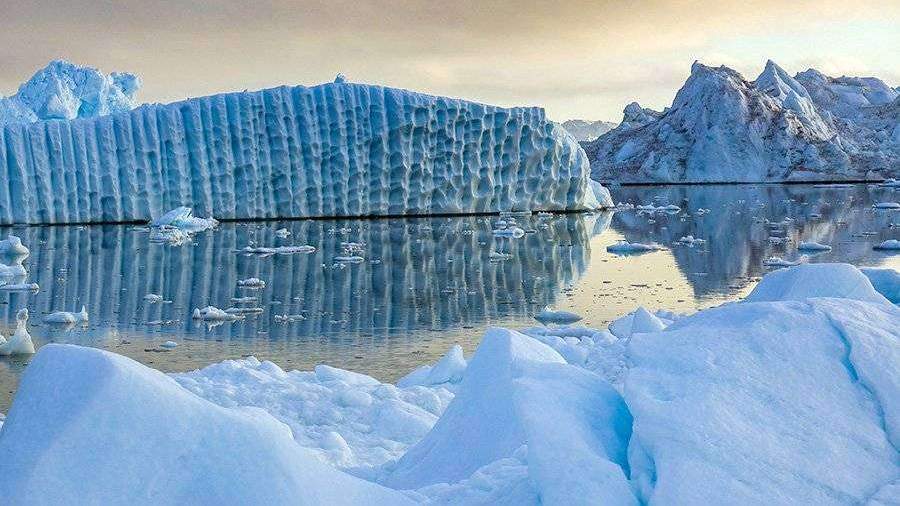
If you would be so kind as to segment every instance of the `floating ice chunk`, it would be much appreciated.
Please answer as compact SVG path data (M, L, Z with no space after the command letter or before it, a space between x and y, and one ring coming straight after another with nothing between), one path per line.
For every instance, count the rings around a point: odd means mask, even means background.
M873 208L878 209L891 210L900 209L900 203L894 202L880 202L873 205Z
M525 236L525 232L522 228L515 226L511 226L513 227L497 229L493 230L493 235L500 237L520 238Z
M677 244L687 246L692 248L696 246L701 246L707 242L703 239L697 238L691 235L683 236L675 243Z
M281 238L286 238L290 236L291 232L286 228L280 228L275 231L275 236Z
M231 302L237 304L252 303L257 301L259 297L253 296L245 296L243 297L233 297L231 298Z
M568 311L553 311L550 306L548 306L533 317L540 322L545 324L552 323L563 325L568 325L576 322L582 320L582 316Z
M663 248L656 244L632 243L625 241L618 241L617 243L610 245L606 248L608 252L621 255L638 254L662 250Z
M893 239L889 240L886 240L879 244L873 247L875 250L896 251L900 250L900 240Z
M492 262L498 262L507 260L512 258L511 254L503 252L491 251L489 255L489 260Z
M262 256L296 254L308 254L313 253L317 250L315 247L307 245L301 245L299 246L260 247L255 247L247 246L237 251L239 252L250 255L250 254Z
M25 291L36 292L40 290L40 286L36 283L14 283L10 284L6 284L0 285L0 290L7 291Z
M632 338L634 334L641 333L657 332L666 328L667 323L641 306L636 309L636 310L610 323L608 329L613 335L621 339L628 339Z
M175 246L183 245L191 241L191 233L183 229L166 225L167 226L153 227L150 232L149 241L153 243L163 243Z
M412 505L412 501L403 494L346 474L322 462L316 455L296 443L289 428L259 408L232 409L218 406L186 390L170 377L127 358L100 350L67 345L46 345L28 367L0 437L0 495L5 505L48 504L128 504L132 505L221 504L276 505Z
M9 265L0 263L0 278L12 278L19 277L23 278L29 274L22 264L20 259Z
M198 319L206 321L232 321L244 318L245 316L229 313L213 306L208 306L201 309L196 307L191 317L194 319Z
M403 388L414 386L431 386L449 383L455 384L461 381L467 366L462 349L459 345L453 345L447 353L436 364L422 366L416 369L404 377L397 381L397 386Z
M821 252L833 250L831 246L823 244L816 242L811 241L809 242L800 242L798 246L798 251Z
M214 227L218 225L218 221L212 218L202 218L193 216L193 210L185 206L181 206L166 213L162 216L151 221L150 227L174 227L191 233L203 231Z
M343 263L356 264L361 263L365 260L363 257L355 255L350 255L348 256L340 256L334 257L334 262L339 263Z
M178 345L179 344L175 342L170 340L158 345L162 348L167 349L173 349L177 347Z
M239 315L254 314L260 314L264 312L264 309L260 307L231 307L225 310L226 313Z
M283 315L274 315L273 318L275 322L280 323L285 323L301 321L306 320L306 317L300 314L287 314Z
M164 300L162 296L157 294L149 293L144 296L144 300L149 303L151 304L158 303L162 302Z
M791 261L784 259L780 257L770 257L764 260L763 265L769 267L776 267L778 268L795 266L800 264L800 261Z
M895 188L900 188L900 179L889 178L881 183L880 186Z
M35 350L31 336L27 330L26 325L29 315L27 309L23 308L18 311L16 315L17 323L16 329L13 335L5 342L0 345L0 356L19 355L33 354ZM0 476L0 481L2 481L2 476Z
M869 279L855 267L849 264L831 263L820 263L818 264L805 264L773 272L766 274L750 294L745 298L746 302L802 300L815 297L827 297L853 299L873 303L887 303L886 299L876 291Z
M860 271L869 279L873 286L873 288L894 304L900 303L900 272L887 268L861 268Z
M22 244L21 239L16 236L10 235L5 239L0 241L0 254L7 256L26 256L30 254L30 252L28 248Z
M44 323L65 324L86 323L90 320L85 306L82 306L81 311L77 313L63 311L59 311L46 315L43 319Z
M265 281L255 277L245 279L239 280L238 279L237 284L240 287L252 289L263 289L266 285Z

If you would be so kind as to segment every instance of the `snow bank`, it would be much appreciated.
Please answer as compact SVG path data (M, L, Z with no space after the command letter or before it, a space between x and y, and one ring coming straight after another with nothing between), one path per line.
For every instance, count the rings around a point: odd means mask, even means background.
M0 127L6 125L31 123L41 120L70 120L78 118L92 118L120 112L127 112L135 107L134 96L141 84L140 80L137 76L127 73L114 73L107 75L94 68L75 65L63 60L55 60L39 71L28 81L21 86L15 95L6 98L0 97Z
M754 302L800 300L816 297L830 297L851 299L880 304L889 302L873 286L869 279L857 268L848 264L837 264L821 263L819 264L805 264L767 274L745 299L746 302Z
M900 312L895 306L848 299L815 299L804 302L764 302L725 305L680 320L661 333L636 335L628 349L633 364L626 377L624 396L635 420L629 447L631 477L642 500L657 504L835 504L863 503L880 489L900 476L897 448L900 381L900 334L897 330ZM827 290L811 290L816 295Z
M572 210L592 207L597 199L589 184L589 162L576 140L549 120L541 108L503 108L377 86L346 83L329 83L312 87L288 86L253 92L221 94L169 104L145 105L131 111L80 121L57 121L8 126L0 131L0 168L7 176L0 185L0 223L51 223L148 220L178 206L190 206L200 215L221 218L251 218L390 215L528 210Z
M405 454L384 482L395 488L415 488L438 483L455 483L489 464L515 456L523 445L527 445L527 469L537 495L546 504L637 504L626 478L626 447L631 425L630 416L620 396L600 376L566 364L563 358L551 348L518 332L502 329L490 329L470 362L456 397L428 435Z
M8 505L95 504L412 504L403 495L342 473L322 462L292 441L290 430L260 409L225 409L189 393L166 375L118 355L93 349L53 344L43 347L26 372L0 435L0 495Z

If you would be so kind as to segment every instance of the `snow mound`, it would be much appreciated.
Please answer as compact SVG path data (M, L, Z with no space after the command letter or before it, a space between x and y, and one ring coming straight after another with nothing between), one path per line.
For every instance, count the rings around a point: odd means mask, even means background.
M9 175L0 182L0 224L145 221L188 202L198 215L229 219L449 214L533 210L585 210L604 204L589 183L590 166L584 150L565 130L548 120L542 108L505 108L372 85L338 82L309 87L286 86L259 91L221 94L169 104L148 104L129 111L78 121L59 121L7 126L0 140L0 172Z
M752 82L728 67L711 67L694 62L690 76L676 95L671 107L660 113L643 109L635 103L628 104L619 127L584 145L592 166L592 177L600 181L639 182L735 182L869 180L877 181L900 175L900 106L897 92L875 78L831 78L811 70L792 77L772 61L768 61L762 73Z
M642 501L658 504L859 504L900 476L896 446L900 432L900 335L897 328L900 312L895 306L847 299L814 299L803 302L769 302L724 305L677 321L663 332L636 335L629 345L629 357L633 364L625 380L624 397L635 419L629 447L631 478ZM790 270L766 276L783 277Z
M861 268L860 270L869 280L872 284L874 289L876 290L888 300L895 304L900 304L900 272L892 269L884 268Z
M384 481L390 486L407 489L442 483L459 483L487 465L513 457L527 444L527 472L539 497L547 504L637 504L626 477L626 448L632 420L620 396L599 376L567 364L561 356L548 346L517 332L504 329L490 329L470 362L456 396L432 430L400 460Z
M662 320L642 307L638 307L635 311L616 320L609 324L609 330L612 334L621 339L629 339L635 334L639 333L658 332L664 329L670 322Z
M70 120L78 118L92 118L120 112L128 112L136 106L134 96L141 84L140 80L137 76L127 73L113 73L108 75L94 68L75 65L63 60L56 60L51 62L20 87L15 95L5 98L0 97L0 126L24 123L30 123L42 120Z
M412 504L402 495L343 473L320 461L293 441L290 430L260 409L225 409L193 395L167 376L124 357L100 350L52 343L42 348L24 375L14 403L0 434L0 494L8 505L61 504L381 504Z
M783 301L791 300L798 301L810 298L826 297L851 299L880 304L889 302L873 286L869 279L857 268L848 264L821 263L817 264L804 264L773 272L766 275L745 299L746 302Z

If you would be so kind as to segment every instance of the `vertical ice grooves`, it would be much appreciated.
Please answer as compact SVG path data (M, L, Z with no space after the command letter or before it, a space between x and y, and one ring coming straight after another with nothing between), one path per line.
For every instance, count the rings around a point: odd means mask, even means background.
M5 126L0 131L0 171L7 176L0 184L0 224L146 220L178 205L191 205L198 214L227 218L385 215L475 212L526 209L581 209L589 167L584 153L572 138L547 121L541 109L525 108L507 109L381 87L349 84L328 84L315 87L283 87L260 91L217 95L166 105L146 105L132 111L99 118Z

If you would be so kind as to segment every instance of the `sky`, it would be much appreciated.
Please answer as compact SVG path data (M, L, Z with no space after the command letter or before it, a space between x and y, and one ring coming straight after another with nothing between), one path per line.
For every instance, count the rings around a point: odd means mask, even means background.
M0 0L0 94L8 95L50 60L60 58L110 71L127 71L141 75L144 84L138 98L147 102L166 102L219 92L331 81L340 71L352 82L380 84L506 106L544 106L552 119L620 120L623 107L632 100L657 110L668 105L688 75L692 61L733 67L752 80L770 58L792 73L814 67L830 75L877 76L894 86L900 85L900 0L742 0L643 0L550 2L471 0L303 1L275 0Z

